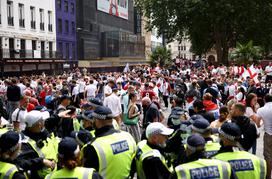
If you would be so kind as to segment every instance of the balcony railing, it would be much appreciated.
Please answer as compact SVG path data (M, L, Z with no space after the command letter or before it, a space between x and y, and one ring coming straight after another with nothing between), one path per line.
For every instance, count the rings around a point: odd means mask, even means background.
M10 26L14 26L14 17L8 17L8 25Z
M19 26L24 28L25 26L25 20L23 19L19 19Z
M44 31L44 23L40 23L40 30Z
M45 51L37 50L24 50L6 49L0 49L0 54L2 54L4 59L38 59L53 59L58 58L57 52L55 51L49 51L43 50Z
M53 32L53 25L52 24L48 24L48 30L49 32Z
M36 22L35 21L31 21L31 29L36 29Z

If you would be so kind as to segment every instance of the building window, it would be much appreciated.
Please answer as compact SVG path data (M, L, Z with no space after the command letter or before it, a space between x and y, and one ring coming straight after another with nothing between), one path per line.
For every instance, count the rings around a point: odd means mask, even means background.
M183 50L186 51L186 46L185 47L184 45Z
M49 32L53 32L52 18L52 11L48 11L48 30Z
M64 1L64 11L67 12L68 12L69 7L68 6L68 1L66 1L68 0Z
M66 60L69 60L69 53L70 55L69 50L69 43L66 43Z
M58 33L62 33L62 19L58 19Z
M75 24L76 23L72 22L71 23L72 34L75 34Z
M71 3L71 14L74 14L75 9L74 4L75 3Z
M75 44L73 42L72 47L72 59L75 60L77 59L75 59L76 57L76 53Z
M40 16L40 30L44 31L44 10L42 9L39 10Z
M63 46L62 42L59 42L58 45L58 58L59 56L62 60L63 56Z
M19 4L19 26L24 28L25 26L24 10L24 5L23 4Z
M53 42L49 42L49 58L53 58Z
M7 1L7 13L8 25L10 26L14 26L14 22L13 11L13 2L11 1Z
M61 10L62 4L61 0L57 0L57 7L60 11Z
M69 31L69 21L67 20L65 20L65 33L67 33L68 35Z
M32 7L30 7L31 21L31 29L36 29L36 21L35 18L36 20L35 11L35 7L30 6Z

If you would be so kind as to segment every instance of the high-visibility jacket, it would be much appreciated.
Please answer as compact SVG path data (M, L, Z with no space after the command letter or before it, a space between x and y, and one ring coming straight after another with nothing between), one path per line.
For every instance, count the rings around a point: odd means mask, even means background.
M211 159L200 159L195 161L180 165L175 168L175 171L178 179L184 179L188 178L193 179L208 178L229 179L231 175L231 167L229 163L223 161Z
M131 166L132 161L135 155L136 149L136 145L135 141L132 136L128 133L123 131L119 131L109 135L108 135L96 138L91 144L94 148L96 151L99 161L99 174L105 179L123 179L129 176L130 172Z
M205 147L205 154L207 157L211 157L213 155L217 153L221 146L220 143L217 142L207 141Z
M145 179L146 177L143 168L143 163L144 159L148 158L149 157L158 157L168 170L170 171L169 167L167 166L166 161L164 157L158 150L154 149L153 149L147 145L147 141L146 140L142 140L144 141L139 142L137 146L136 158L136 162L137 176L141 179Z
M232 168L235 172L238 178L240 179L244 179L255 178L262 179L266 178L266 161L248 152L244 151L235 151L233 152L227 152L218 154L213 157L215 158L224 161L225 161L229 162Z
M8 130L7 128L0 128L0 136L9 131Z
M14 165L9 163L3 162L0 161L0 179L12 179L13 175L18 171L17 167Z
M43 140L43 147L41 148L38 147L36 141L32 140L33 139L28 139L28 142L38 155L40 157L46 159L53 160L56 162L57 162L58 146L60 140L58 137L50 136L52 137L48 137L44 142ZM38 171L39 176L44 178L45 176L51 172L52 171L48 168L44 168L44 169Z
M49 174L44 178L47 179L65 178L67 179L71 178L72 179L76 178L79 179L92 179L93 173L94 171L95 170L91 168L77 167L75 169L71 170L69 170L66 168L61 169L57 171L55 171L50 174Z

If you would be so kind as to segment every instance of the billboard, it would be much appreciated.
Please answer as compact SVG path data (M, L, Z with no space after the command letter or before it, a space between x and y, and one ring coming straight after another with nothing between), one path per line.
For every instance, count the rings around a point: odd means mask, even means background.
M97 0L97 9L104 12L124 19L128 19L128 0Z

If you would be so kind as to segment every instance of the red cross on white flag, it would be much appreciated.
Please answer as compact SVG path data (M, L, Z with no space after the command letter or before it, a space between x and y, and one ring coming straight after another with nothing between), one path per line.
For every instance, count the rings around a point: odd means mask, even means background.
M251 65L247 70L246 69L242 75L242 76L245 80L248 76L249 77L255 81L255 83L259 83L258 76L257 72L253 65Z

